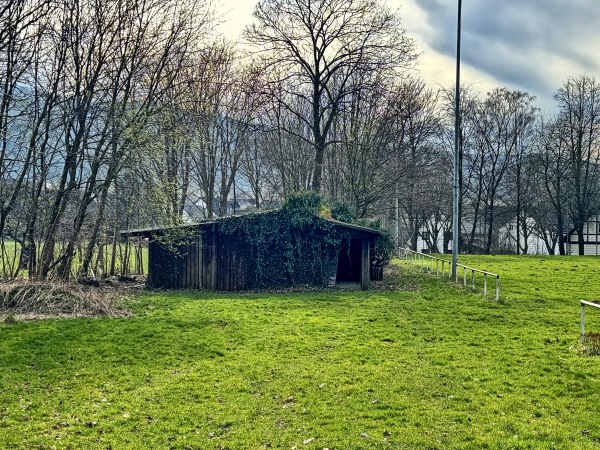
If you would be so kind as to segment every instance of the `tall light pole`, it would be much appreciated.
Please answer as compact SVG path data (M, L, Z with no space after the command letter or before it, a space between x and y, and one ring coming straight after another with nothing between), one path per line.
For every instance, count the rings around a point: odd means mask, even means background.
M455 137L454 160L453 203L452 262L452 277L457 281L457 267L458 261L459 239L460 234L459 225L460 224L459 217L460 175L460 95L460 70L461 48L461 24L462 0L458 0L458 15L457 38L456 73L455 122Z

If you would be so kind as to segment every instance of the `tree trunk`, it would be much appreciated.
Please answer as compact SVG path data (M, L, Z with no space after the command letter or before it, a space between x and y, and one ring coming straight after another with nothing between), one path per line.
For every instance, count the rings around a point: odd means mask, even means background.
M522 233L524 241L523 240L522 253L524 255L528 254L528 238L529 236L527 224L526 217L523 216L521 219Z
M320 143L316 145L314 162L314 166L312 180L311 190L316 193L320 193L321 188L322 174L324 159L324 144Z
M80 276L86 277L92 262L94 249L96 246L101 226L104 220L104 211L109 189L109 185L107 182L103 187L98 207L97 215L91 235L88 242L80 271Z
M111 255L110 263L109 268L109 272L110 276L114 276L116 273L116 258L117 248L119 240L118 235L118 225L117 208L115 208L115 214L113 232L113 237ZM115 192L115 203L118 203L118 197Z
M494 204L492 199L489 208L489 213L488 218L489 220L488 225L487 240L485 250L485 254L489 255L491 252L492 243L493 237L493 231L494 209Z
M585 223L581 222L577 224L577 228L578 244L578 254L580 255L584 255L585 253L584 229L584 224Z

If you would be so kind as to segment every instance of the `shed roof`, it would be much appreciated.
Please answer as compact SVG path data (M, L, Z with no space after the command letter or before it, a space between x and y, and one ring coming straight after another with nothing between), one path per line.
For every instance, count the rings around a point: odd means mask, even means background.
M151 227L119 231L122 236L140 236L149 237L158 232L171 229L180 228L197 228L217 224L226 220L239 220L261 214L266 214L278 212L278 210L273 210L271 211L255 212L250 215L235 216L231 216L217 219L201 221L177 226L161 227ZM380 235L381 231L371 228L339 221L332 219L320 218L339 227L375 235Z

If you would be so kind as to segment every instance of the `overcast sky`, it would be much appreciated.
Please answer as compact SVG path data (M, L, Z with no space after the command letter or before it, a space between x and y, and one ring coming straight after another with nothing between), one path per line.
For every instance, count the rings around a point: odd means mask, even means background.
M514 89L524 90L537 97L536 105L549 113L554 110L553 94L569 76L588 74L600 79L600 0L463 0L462 64L461 73L463 84L472 85L481 92L504 86ZM422 78L432 86L441 85L447 88L454 83L455 71L457 0L387 0L389 7L399 10L409 36L415 39L421 54L417 68ZM224 33L235 39L245 24L252 20L252 13L256 0L221 0L227 21L223 26Z

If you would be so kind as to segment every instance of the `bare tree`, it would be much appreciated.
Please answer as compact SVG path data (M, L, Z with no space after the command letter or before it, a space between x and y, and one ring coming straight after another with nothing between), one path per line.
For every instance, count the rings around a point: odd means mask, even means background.
M437 185L436 180L444 169L440 162L444 160L441 150L440 141L442 129L439 107L439 93L427 88L422 80L416 79L409 79L400 86L395 101L395 108L399 122L401 141L396 169L398 174L396 195L398 196L404 222L410 236L410 246L416 250L419 230L424 223L431 211L432 187Z
M461 86L461 96L459 130L459 207L459 246L462 251L472 252L474 244L474 234L476 229L473 225L477 223L482 203L482 194L478 186L478 179L479 153L475 142L476 126L475 116L479 99L476 93L468 86ZM442 106L441 113L444 129L442 139L450 162L448 166L449 170L453 171L453 165L455 146L455 89L441 89ZM444 248L447 249L450 241L451 224L447 224L446 229L448 233L444 235ZM466 246L464 239L465 233L467 237Z
M534 217L536 224L536 233L545 243L550 254L554 254L556 243L558 243L559 252L562 256L566 253L565 244L565 237L568 225L568 183L570 166L565 142L561 135L561 128L555 119L541 119L539 123L535 138L536 150L534 157L540 173L538 177L539 182L533 186L539 186L536 206L534 210Z
M578 236L578 251L580 255L584 255L584 225L591 215L599 211L600 203L598 199L600 192L600 87L595 78L585 75L568 79L556 93L555 98L559 108L559 112L557 120L559 145L563 145L567 152L569 165L568 202L571 219Z
M181 111L188 115L190 121L189 134L191 138L189 155L192 163L190 174L191 180L201 191L205 206L205 217L226 215L228 199L238 173L243 152L248 146L255 96L251 89L247 89L245 74L232 44L225 42L217 42L204 50L187 74L186 94L182 95L183 106Z
M535 190L534 178L538 169L533 155L536 124L538 111L530 104L524 104L524 109L516 112L514 120L518 122L516 130L516 140L511 162L507 172L506 205L514 212L516 220L514 241L517 254L527 254L529 237L532 233L533 228L531 220L535 203L535 198L538 194Z
M61 110L57 121L62 141L61 165L53 169L58 175L54 182L54 197L42 241L43 245L38 273L43 278L53 271L62 278L68 278L72 272L72 263L78 248L83 263L82 273L86 274L91 261L94 247L104 219L103 209L112 183L127 161L129 153L138 146L139 136L151 116L156 113L159 99L167 95L188 52L194 49L197 25L202 22L189 5L178 3L150 2L132 3L121 0L102 2L95 0L71 0L63 3L54 20L56 41L64 44L65 54L64 70L59 83L59 93ZM56 256L59 233L68 217L73 218L66 235L59 239L64 244ZM94 219L90 213L92 205L97 213ZM86 240L87 251L81 250ZM166 9L172 12L161 17Z
M304 121L300 119L276 99L285 97L285 90L282 83L271 83L268 90L273 93L277 89L277 94L266 96L257 118L258 129L261 133L262 151L262 161L268 169L268 183L271 190L277 193L280 198L285 198L291 193L310 189L312 177L312 162L306 156L311 150L309 131ZM308 106L291 97L289 101L298 112L305 107L305 113L309 115Z
M311 186L313 191L321 191L321 185L325 150L331 143L331 129L342 102L356 87L350 81L356 74L366 71L386 73L407 65L415 59L413 42L405 36L404 30L399 26L399 17L376 0L259 0L254 13L255 22L244 30L244 36L272 74L277 75L273 81L279 85L285 80L283 96L276 90L272 91L279 103L297 117L310 132L309 137L303 133L295 133L299 138L307 141L314 152Z
M351 80L358 88L346 99L334 124L332 135L336 142L332 145L325 160L324 193L329 198L349 202L357 218L363 218L374 215L375 211L390 201L390 195L399 174L389 169L396 163L396 155L394 151L394 143L403 141L398 135L398 122L403 122L398 117L396 96L401 95L402 90L393 88L375 74L362 74L360 78Z
M0 256L5 261L14 260L5 254L4 238L7 233L7 222L21 198L23 188L27 186L36 149L32 144L33 134L29 132L31 122L37 127L45 114L36 109L34 79L33 75L42 60L41 49L47 23L47 15L51 10L50 3L45 1L17 1L9 0L0 3L0 186ZM20 226L13 226L10 234L12 239L19 241L20 233L15 232ZM18 224L27 219L23 216L18 218ZM3 264L4 269L8 268L8 264ZM14 272L12 266L9 271Z
M496 206L503 193L503 184L505 175L512 162L512 157L516 150L519 138L530 124L533 119L532 97L526 93L518 91L510 91L505 88L499 88L488 93L487 98L479 104L475 118L479 156L478 166L480 183L478 191L485 196L486 204L485 226L486 234L484 253L489 254L492 248L494 232L494 222L497 215Z

